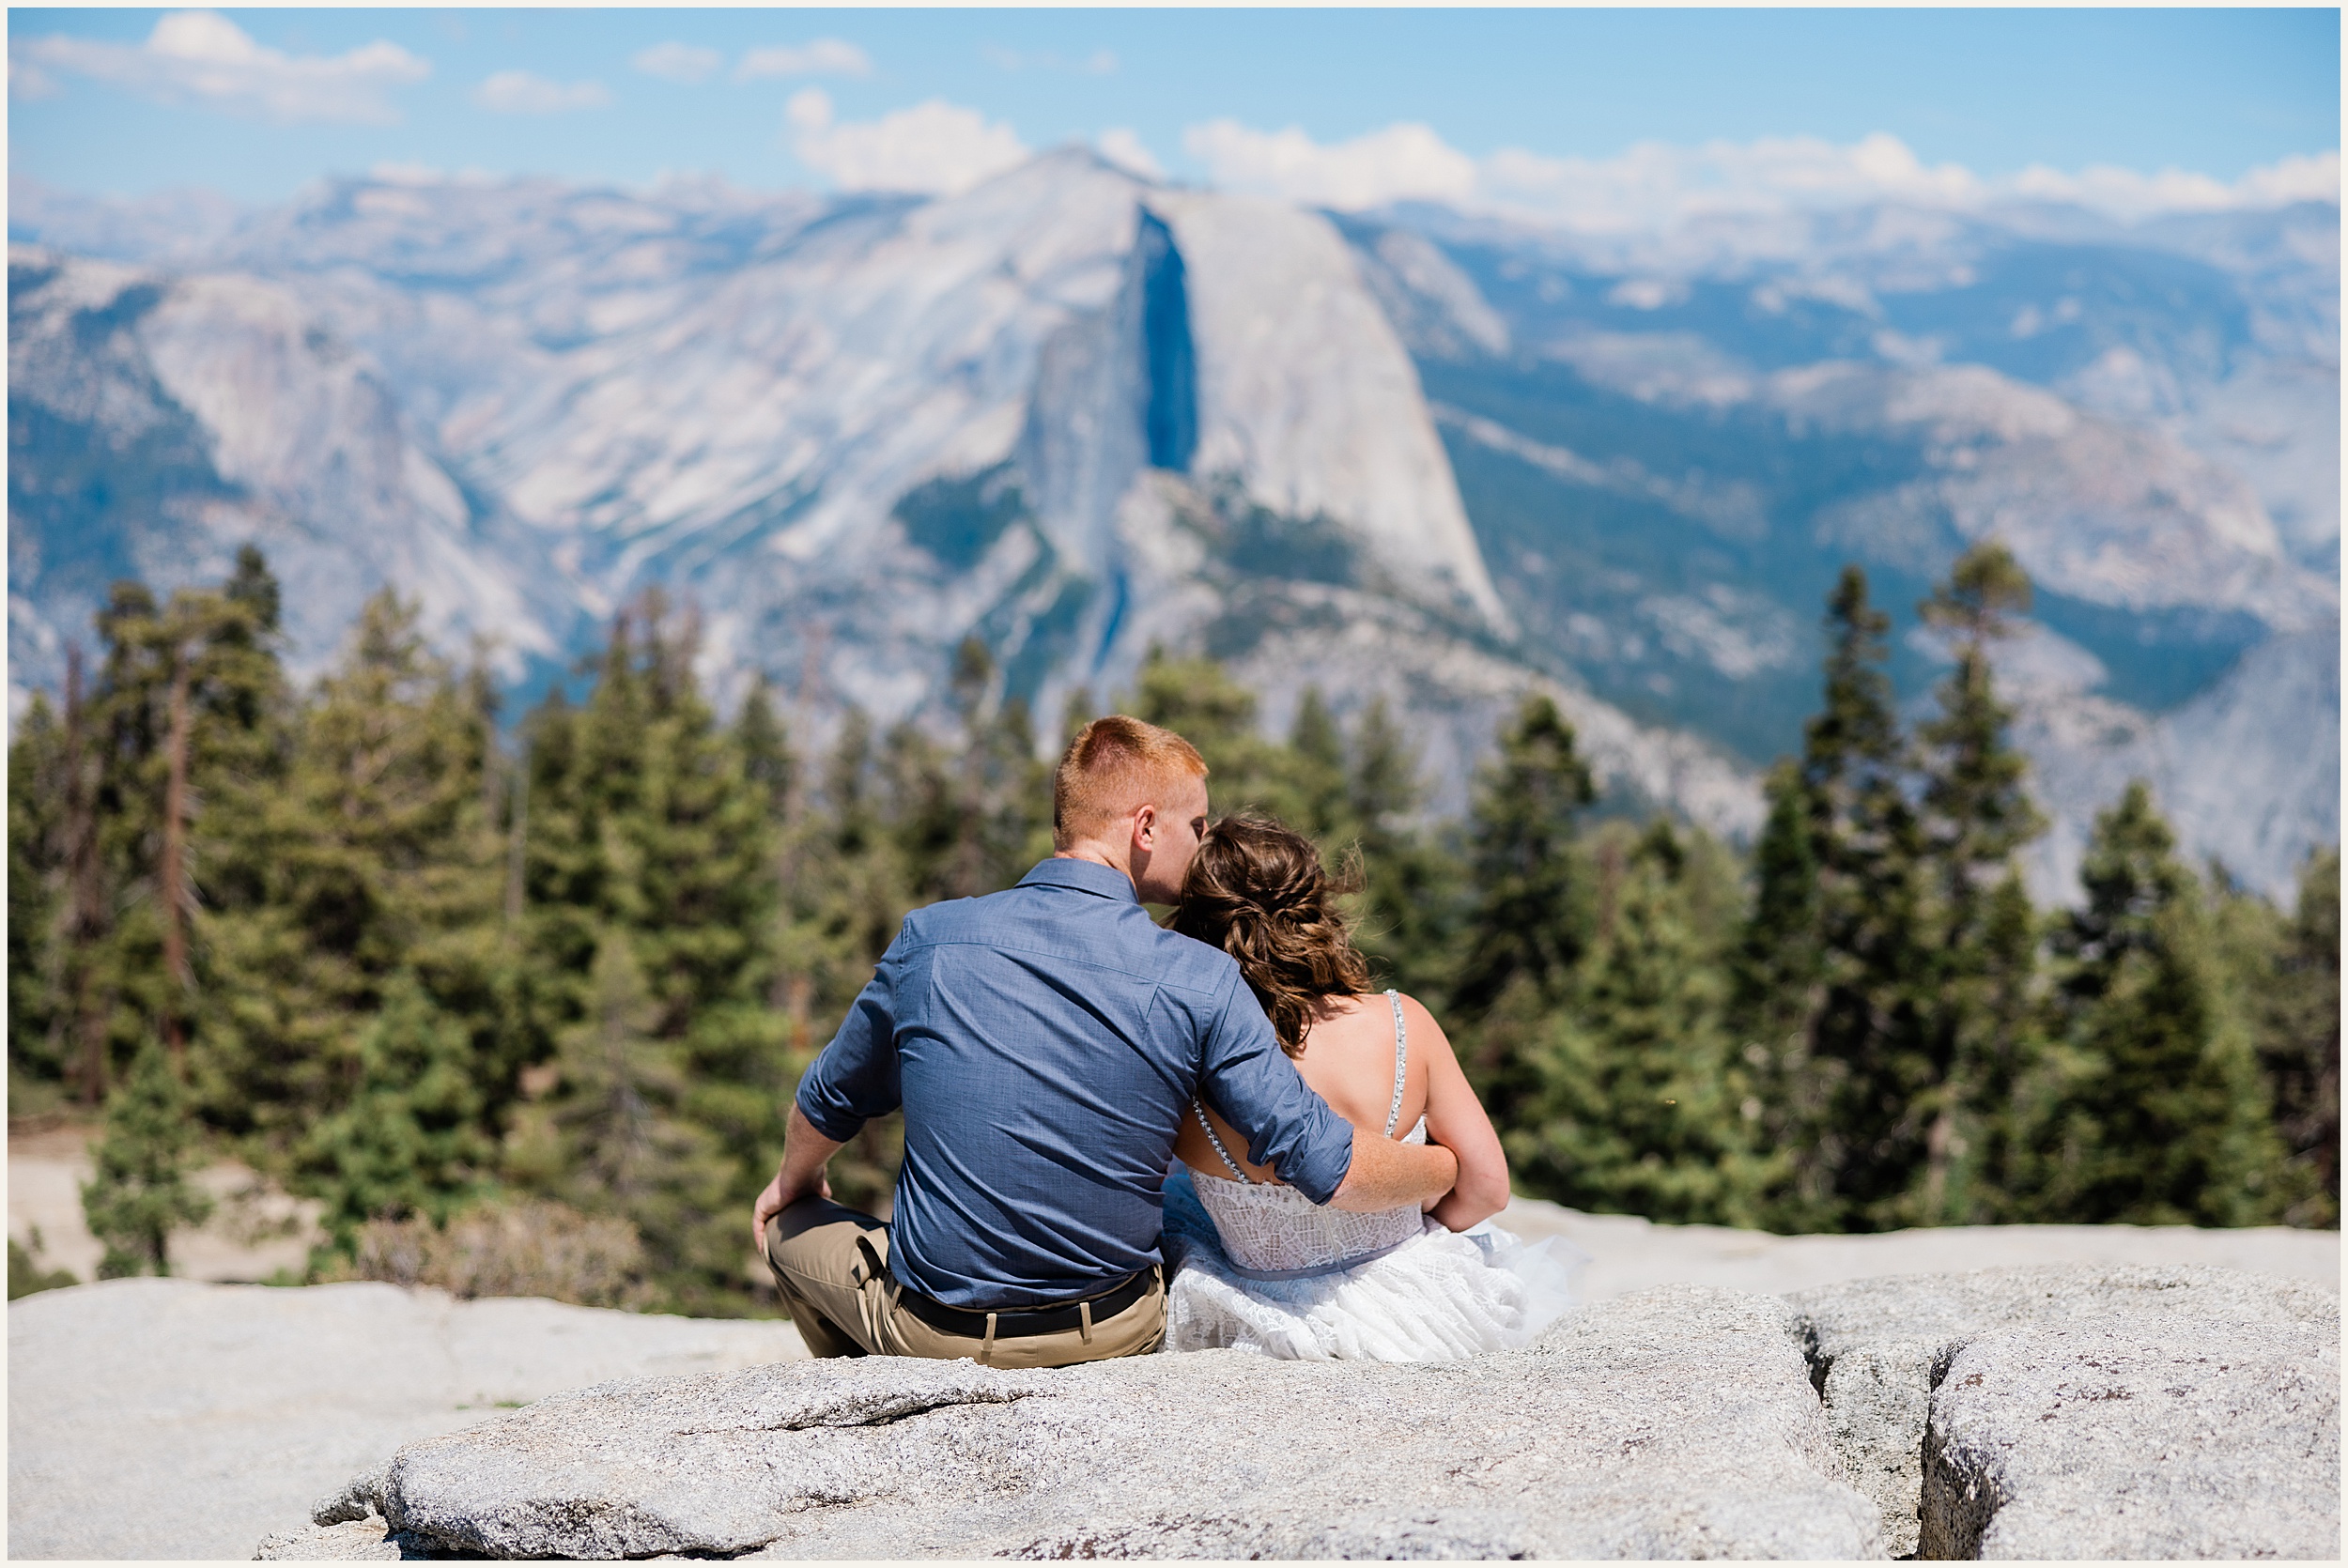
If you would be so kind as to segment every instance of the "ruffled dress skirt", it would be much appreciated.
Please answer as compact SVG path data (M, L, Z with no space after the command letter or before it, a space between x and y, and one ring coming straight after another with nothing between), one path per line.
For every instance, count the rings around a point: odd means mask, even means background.
M1442 1360L1523 1346L1574 1307L1576 1279L1588 1255L1557 1237L1530 1244L1487 1222L1457 1234L1427 1219L1420 1233L1363 1262L1323 1269L1271 1271L1298 1277L1274 1277L1233 1264L1188 1172L1178 1164L1166 1180L1164 1248L1169 1272L1166 1348L1171 1352L1229 1347L1286 1360Z

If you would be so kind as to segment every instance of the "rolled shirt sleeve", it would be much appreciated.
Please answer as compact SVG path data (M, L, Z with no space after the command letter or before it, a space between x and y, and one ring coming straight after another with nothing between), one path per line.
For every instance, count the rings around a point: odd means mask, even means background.
M895 992L903 967L903 931L876 965L875 975L856 999L835 1037L802 1076L795 1101L809 1122L826 1138L844 1144L854 1138L869 1119L898 1110L902 1102L901 1072L896 1038L898 1022Z
M1271 1168L1316 1205L1327 1205L1350 1170L1355 1130L1328 1105L1283 1056L1274 1029L1234 966L1203 1045L1200 1095L1226 1121L1247 1138L1250 1161Z

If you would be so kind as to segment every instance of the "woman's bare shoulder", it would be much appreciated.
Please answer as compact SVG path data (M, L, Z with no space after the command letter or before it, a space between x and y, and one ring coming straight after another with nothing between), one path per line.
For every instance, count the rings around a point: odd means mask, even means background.
M1406 1028L1415 1037L1424 1032L1445 1038L1441 1023L1428 1007L1408 993L1397 992L1402 1010Z

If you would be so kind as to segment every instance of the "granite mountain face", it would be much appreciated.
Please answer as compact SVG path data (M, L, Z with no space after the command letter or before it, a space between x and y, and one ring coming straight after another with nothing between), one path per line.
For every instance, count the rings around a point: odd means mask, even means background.
M1154 645L1225 657L1281 724L1308 684L1345 713L1383 692L1418 730L1440 808L1457 809L1495 722L1528 685L1559 697L1611 789L1739 835L1757 822L1756 766L1792 746L1815 696L1818 606L1839 563L1859 559L1903 609L1973 539L2004 538L2040 584L2039 612L2006 657L2055 831L2032 869L2044 895L2064 891L2087 822L2132 773L2151 776L2189 842L2270 890L2338 828L2337 208L2113 226L2069 210L1969 219L1887 209L1602 240L1416 208L1350 217L1145 181L1064 150L954 198L758 196L689 184L633 194L549 184L344 182L237 222L174 223L38 191L20 200L10 258L10 708L57 677L110 577L132 571L162 586L219 575L239 541L259 539L286 578L296 668L320 667L364 594L387 580L415 594L453 652L482 637L509 681L542 684L640 588L657 582L698 611L703 670L728 699L759 669L803 694L820 728L852 701L883 719L938 716L953 648L975 634L996 653L998 690L1052 715L1072 690L1118 691ZM1899 646L1902 690L1922 693L1940 654L1917 632Z

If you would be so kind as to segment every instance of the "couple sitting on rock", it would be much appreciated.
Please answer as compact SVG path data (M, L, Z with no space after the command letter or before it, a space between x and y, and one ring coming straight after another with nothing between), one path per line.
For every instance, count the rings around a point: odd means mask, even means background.
M1289 1358L1438 1359L1523 1344L1568 1305L1566 1266L1484 1222L1508 1201L1506 1165L1495 1134L1430 1014L1399 993L1371 994L1313 844L1272 822L1236 817L1209 826L1205 762L1178 734L1125 716L1089 725L1063 755L1053 780L1056 853L1008 891L914 911L795 1097L780 1170L755 1204L755 1232L784 1304L813 1355L964 1358L1001 1368L1051 1366L1154 1351L1234 1346ZM825 1165L871 1118L903 1108L905 1146L890 1224L831 1201ZM1144 901L1176 905L1171 930L1151 921Z

